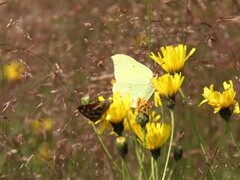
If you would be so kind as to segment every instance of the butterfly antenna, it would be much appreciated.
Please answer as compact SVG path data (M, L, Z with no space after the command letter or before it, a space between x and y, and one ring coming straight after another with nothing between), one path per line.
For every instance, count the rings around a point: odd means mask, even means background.
M1 44L0 42L0 46L7 46L11 48L12 49L7 49L5 50L6 52L15 50L19 50L27 53L30 54L35 57L39 59L46 64L51 71L54 72L54 73L56 76L61 82L70 94L72 97L78 104L79 106L80 102L77 99L73 93L67 85L66 83L61 77L51 66L44 58L28 49L26 49L12 45L6 44ZM1 65L2 66L2 62ZM0 67L2 68L4 67Z

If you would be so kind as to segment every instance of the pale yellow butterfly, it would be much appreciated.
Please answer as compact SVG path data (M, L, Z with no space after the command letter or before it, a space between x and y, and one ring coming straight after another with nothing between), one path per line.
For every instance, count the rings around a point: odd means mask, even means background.
M127 92L130 93L131 97L133 101L132 106L134 109L137 105L137 102L139 98L141 98L147 100L150 98L154 91L154 89L152 85L151 80L153 76L153 73L149 68L142 64L138 62L130 56L122 54L117 54L111 57L113 61L114 65L114 73L116 82L113 84L113 88L112 89L113 93L118 91L124 96Z

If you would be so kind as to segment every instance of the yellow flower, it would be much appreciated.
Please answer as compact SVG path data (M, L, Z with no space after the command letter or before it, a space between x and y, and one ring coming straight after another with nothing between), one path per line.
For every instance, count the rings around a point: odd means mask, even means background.
M41 144L38 149L38 153L39 157L42 162L46 162L50 159L51 155L50 150L51 152L51 150L48 143L46 142L45 142Z
M123 121L127 116L129 111L131 107L131 101L130 96L127 92L124 97L121 97L121 94L119 92L115 92L113 96L112 102L106 114L106 120L112 123L118 124L119 123L123 122Z
M216 113L220 111L220 110L227 109L233 107L233 113L238 114L240 113L239 106L238 102L235 100L236 92L237 91L234 91L233 83L230 79L229 83L225 82L223 84L224 90L222 93L217 91L214 91L214 84L210 85L210 88L205 87L204 90L203 97L205 98L199 105L200 107L203 103L207 103L214 108L214 113Z
M42 124L40 120L35 120L31 122L31 128L34 133L41 133L42 129Z
M179 44L179 45L175 47L171 45L172 46L161 47L160 49L161 53L159 51L157 55L157 56L152 52L151 51L150 58L151 58L156 62L167 72L171 74L178 73L181 71L185 63L189 58L196 50L194 47L187 55L187 46L182 44ZM162 53L162 56L161 54Z
M145 146L147 149L152 150L160 149L165 143L169 137L171 132L171 125L166 123L158 123L150 122L146 124L146 138L144 135L142 128L139 126L134 126L133 130L139 139L139 140L143 145L145 144ZM145 142L144 144L144 138L145 138Z
M44 118L40 120L35 120L31 122L31 127L33 132L36 133L44 133L49 131L52 130L53 126L54 126L54 122L52 118Z
M12 82L14 81L18 81L22 79L22 75L26 70L26 66L18 61L13 61L11 62L7 65L4 67L4 76L7 80Z
M43 128L45 131L49 131L53 128L54 124L54 122L52 118L45 118L41 121L43 121L42 124Z
M181 86L184 80L184 79L183 75L182 77L180 72L180 74L175 73L174 75L166 74L163 75L157 78L155 77L152 78L152 82L157 91L161 97L171 98L171 97L175 96L175 95Z

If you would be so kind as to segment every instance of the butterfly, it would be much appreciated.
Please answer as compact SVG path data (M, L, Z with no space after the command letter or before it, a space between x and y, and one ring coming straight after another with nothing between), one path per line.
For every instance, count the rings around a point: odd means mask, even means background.
M153 76L153 73L149 68L142 64L138 62L130 56L122 54L116 54L111 57L113 61L114 67L114 71L115 81L112 89L113 93L118 91L124 96L127 92L130 93L131 97L133 101L132 106L134 109L137 105L138 99L141 98L147 100L150 98L154 91L154 89L152 85L151 80Z
M106 101L99 101L85 105L80 105L78 108L79 112L88 119L93 122L95 122L100 119L103 115L108 109L110 105L110 101L104 100Z

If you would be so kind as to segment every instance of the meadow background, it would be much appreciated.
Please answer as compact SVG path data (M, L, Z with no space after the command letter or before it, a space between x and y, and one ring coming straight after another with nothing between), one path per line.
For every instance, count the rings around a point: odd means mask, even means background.
M147 1L137 0L128 1L94 0L43 0L39 1L23 0L0 0L0 59L1 63L0 76L1 82L0 87L0 177L10 179L114 179L103 151L99 144L95 134L85 118L77 112L78 103L85 96L96 97L99 93L107 96L111 94L111 81L113 77L113 65L110 57L115 53L125 53L156 70L156 65L149 59L147 17ZM219 139L225 127L224 121L217 115L213 115L213 109L206 105L198 107L202 99L203 87L214 83L217 90L222 90L222 81L233 80L237 94L237 99L240 100L240 4L240 0L214 0L210 1L196 0L151 0L151 51L158 52L160 46L186 44L190 49L194 46L197 50L184 67L185 80L182 88L187 98L187 102L182 101L181 96L177 95L174 146L182 145L183 151L183 158L179 161L173 174L173 179L203 179L208 169L195 132L193 126L194 122L200 135L209 158L213 157ZM240 175L240 158L229 135L227 134L213 164L216 178L237 179ZM27 67L22 79L17 82L10 82L4 77L3 68L13 60L24 63ZM114 140L106 130L102 136L106 145L112 153L116 160L120 162L114 145ZM126 160L131 173L136 179L136 158L131 150L132 145L129 141L130 150ZM239 128L239 116L233 116L231 123L233 133L236 141L240 141ZM170 159L170 168L173 164L173 159Z

